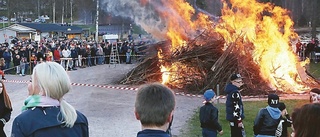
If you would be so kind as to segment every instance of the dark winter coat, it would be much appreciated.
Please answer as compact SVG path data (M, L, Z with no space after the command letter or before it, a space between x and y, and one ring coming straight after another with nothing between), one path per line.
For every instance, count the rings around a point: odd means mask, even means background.
M158 130L144 129L146 130L139 131L137 135L137 137L169 137L171 136L167 133L163 131L159 130Z
M89 135L87 118L81 113L77 111L77 115L78 115L77 119L73 127L72 128L64 127L64 124L58 119L61 119L60 107L36 107L27 110L23 112L18 116L14 119L12 126L12 137L88 137Z
M226 118L228 121L235 122L243 120L245 117L244 112L242 99L241 95L239 91L239 88L234 85L233 86L230 82L226 87L225 90L226 95L227 93L226 108ZM236 114L235 116L233 115Z
M200 118L201 128L206 128L212 130L214 130L219 132L223 129L222 128L218 121L218 109L215 107L214 107L212 103L207 102L205 105L200 108L200 112L199 116Z

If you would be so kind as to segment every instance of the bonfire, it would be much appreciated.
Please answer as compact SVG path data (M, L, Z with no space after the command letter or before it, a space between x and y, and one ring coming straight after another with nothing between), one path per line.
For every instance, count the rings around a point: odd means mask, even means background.
M224 2L221 18L219 22L212 22L209 17L204 14L198 13L194 20L195 12L193 8L182 0L169 0L166 6L173 10L159 10L161 17L167 19L167 41L163 41L148 46L147 53L143 61L124 78L121 82L123 84L140 84L152 82L161 82L176 90L182 91L186 93L199 94L205 90L211 88L217 91L222 91L229 80L230 75L234 73L240 73L244 78L245 85L242 93L245 95L257 95L266 94L271 92L290 93L303 93L318 85L317 81L305 73L305 67L306 62L299 62L290 45L291 41L297 38L297 34L292 30L293 23L286 10L268 3L261 3L250 0L230 0L230 3Z

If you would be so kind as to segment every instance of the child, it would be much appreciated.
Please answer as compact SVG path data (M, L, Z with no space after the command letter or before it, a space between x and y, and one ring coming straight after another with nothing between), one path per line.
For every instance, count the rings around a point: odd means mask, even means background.
M25 72L26 64L27 62L25 57L22 57L20 62L21 74L19 75L24 76L25 76Z
M210 90L205 91L204 95L205 103L200 109L200 120L202 131L202 136L205 137L216 137L218 132L221 136L223 133L223 131L221 126L218 121L218 109L214 106L213 105L213 101L215 94L213 90L212 89L208 89Z
M139 119L143 130L137 133L137 137L170 137L169 133L165 133L169 126L169 123L172 121L173 111L175 107L175 97L173 91L167 87L159 83L155 83L151 84L147 84L139 88L138 92L137 93L135 104L135 116L138 121Z
M279 129L282 129L281 136L279 137L288 137L288 133L287 128L290 127L291 127L292 122L288 113L286 109L286 105L282 102L280 102L279 105L278 109L279 108L281 112L281 121L280 119L281 126L280 124L281 128Z

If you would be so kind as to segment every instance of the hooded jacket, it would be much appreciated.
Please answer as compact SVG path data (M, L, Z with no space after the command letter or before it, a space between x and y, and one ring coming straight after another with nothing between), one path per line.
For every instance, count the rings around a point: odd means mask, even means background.
M226 118L228 121L235 122L239 122L243 120L245 118L243 106L242 99L241 95L239 91L239 88L234 85L230 83L226 85L225 92L227 94L226 107Z
M275 134L276 130L281 118L281 111L277 108L272 107L268 106L265 108L261 109L255 119L254 124L254 134L257 135L264 135L275 136Z

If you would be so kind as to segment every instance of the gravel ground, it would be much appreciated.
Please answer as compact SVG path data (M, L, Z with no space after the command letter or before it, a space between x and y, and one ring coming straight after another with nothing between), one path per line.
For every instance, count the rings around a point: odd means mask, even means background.
M90 137L134 137L139 130L141 129L139 121L136 120L134 116L134 103L136 91L111 89L94 87L78 86L73 86L73 90L65 96L65 99L78 110L88 117ZM114 83L135 66L134 64L121 64L119 65L102 65L80 69L68 72L72 82L85 84L108 85L126 87L126 85L115 85ZM174 121L172 127L172 131L174 135L179 136L181 131L186 126L186 122L192 115L197 108L202 105L202 99L198 97L192 97L177 95L176 98L176 107ZM27 88L27 84L23 83L19 83L5 82L7 90L12 102L13 107L12 118L5 127L5 131L9 136L11 133L11 127L13 119L22 112L20 110L28 93ZM9 75L5 77L9 80L29 80L30 76ZM129 86L132 87L139 87L137 86Z

